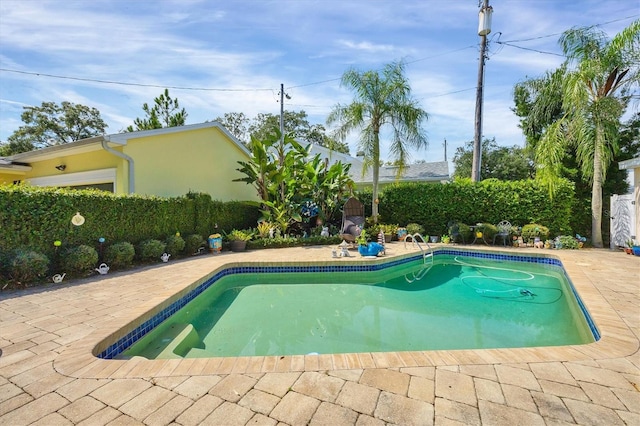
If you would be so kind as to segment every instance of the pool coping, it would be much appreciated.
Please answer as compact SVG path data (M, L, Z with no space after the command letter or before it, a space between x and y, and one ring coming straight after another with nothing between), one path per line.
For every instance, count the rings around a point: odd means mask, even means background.
M564 262L560 255L532 252L536 256L559 258L570 280L600 331L601 338L597 342L581 345L526 348L419 351L405 352L363 353L280 356L177 359L159 360L149 360L138 357L128 360L106 359L97 358L94 354L104 349L97 346L102 342L117 340L119 331L140 321L141 317L151 315L200 283L205 281L224 268L254 264L265 266L279 266L292 263L299 265L334 265L338 262L358 264L383 263L392 258L412 257L420 252L411 249L403 253L389 255L384 259L369 259L355 258L348 260L281 262L227 262L222 258L218 266L194 282L187 277L167 292L160 292L141 307L144 313L132 312L102 323L97 330L82 340L68 346L54 361L54 367L59 373L78 378L133 378L175 376L190 374L210 374L292 372L376 368L394 368L467 364L483 364L587 360L591 359L624 357L637 351L639 342L634 334L590 281L576 262ZM522 251L463 246L462 250L477 250L522 255Z

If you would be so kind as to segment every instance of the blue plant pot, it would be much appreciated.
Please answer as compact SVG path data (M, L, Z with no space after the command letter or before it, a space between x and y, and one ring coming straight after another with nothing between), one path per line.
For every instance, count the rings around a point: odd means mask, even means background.
M366 245L359 245L358 248L359 253L364 257L367 256L376 256L385 248L380 244L375 242L371 242Z
M632 250L634 255L636 256L640 256L640 246L632 246Z

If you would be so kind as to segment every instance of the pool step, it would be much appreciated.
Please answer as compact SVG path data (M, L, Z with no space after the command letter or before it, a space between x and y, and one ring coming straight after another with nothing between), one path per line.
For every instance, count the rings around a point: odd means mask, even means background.
M172 337L172 341L167 345L157 357L158 358L163 359L182 358L189 352L190 348L200 345L201 341L196 330L195 329L192 324L175 324L166 335L168 337Z

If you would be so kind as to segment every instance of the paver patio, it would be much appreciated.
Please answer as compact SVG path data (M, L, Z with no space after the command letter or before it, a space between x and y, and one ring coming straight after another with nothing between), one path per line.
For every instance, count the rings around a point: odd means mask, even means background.
M600 341L586 345L536 348L324 355L166 360L101 360L91 353L103 339L119 337L114 333L223 264L239 262L331 261L331 247L311 247L208 255L128 272L97 276L67 284L0 293L0 425L79 425L202 425L382 425L386 424L415 425L527 424L640 425L640 258L606 250L553 251L532 249L513 249L517 253L546 253L559 257L603 336ZM389 247L388 256L404 254L411 250L396 242Z

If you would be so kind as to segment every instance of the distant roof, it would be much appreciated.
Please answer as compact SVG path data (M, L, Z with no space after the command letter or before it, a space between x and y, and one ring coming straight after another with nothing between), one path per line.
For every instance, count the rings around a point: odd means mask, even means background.
M449 180L449 167L447 161L411 164L405 167L400 179L396 179L398 168L397 166L383 166L379 168L379 183L392 183L397 181L406 182L440 182ZM373 182L373 176L371 168L363 175L360 169L354 171L352 167L352 172L356 174L353 176L355 182L368 184Z
M631 159L619 162L618 164L620 170L629 169L639 168L640 166L640 157L636 157Z
M412 164L405 167L404 172L399 181L406 182L440 182L450 180L449 169L449 165L447 161ZM359 158L335 151L329 149L318 145L311 146L311 155L320 154L322 158L328 158L332 164L338 161L351 164L350 174L352 178L356 183L367 184L372 184L373 177L371 168L362 176L363 161ZM379 183L391 183L396 182L398 166L382 166L379 170Z

